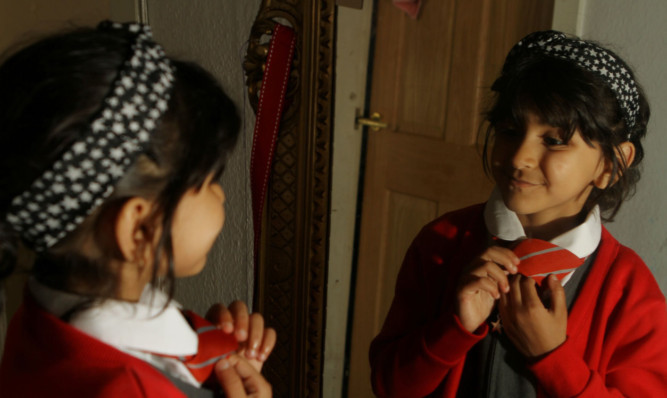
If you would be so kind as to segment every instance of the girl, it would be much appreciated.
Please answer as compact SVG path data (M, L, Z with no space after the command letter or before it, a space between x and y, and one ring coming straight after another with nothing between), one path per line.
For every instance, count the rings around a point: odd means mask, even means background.
M199 274L224 221L224 193L218 181L237 138L240 123L233 104L210 75L197 65L167 58L146 25L103 23L96 29L82 29L46 38L14 54L0 66L0 242L0 276L7 276L14 268L20 246L25 246L37 253L22 307L11 321L0 371L0 389L3 397L43 396L158 397L213 396L214 391L202 388L202 382L220 382L228 397L270 396L270 387L248 360L259 368L275 344L275 331L264 328L261 315L248 316L246 306L237 302L228 309L214 305L208 316L229 335L220 335L216 328L197 329L206 321L191 313L187 320L172 299L175 278ZM221 350L212 354L209 368L203 367L204 342L212 333ZM239 355L230 353L237 345L241 341Z
M398 278L394 300L383 327L370 348L373 387L378 396L434 397L561 397L662 396L667 389L667 312L663 295L647 267L633 251L619 244L600 223L612 219L639 179L639 165L643 156L642 143L649 117L649 107L628 66L614 53L596 44L552 31L531 33L511 49L499 78L494 82L495 101L486 118L489 123L484 154L484 166L497 185L488 202L446 214L424 227L408 250ZM548 247L536 264L547 265L548 255L564 254L546 274L552 274L539 284L528 275L529 254L522 260L513 252L528 243ZM563 263L573 258L573 266Z

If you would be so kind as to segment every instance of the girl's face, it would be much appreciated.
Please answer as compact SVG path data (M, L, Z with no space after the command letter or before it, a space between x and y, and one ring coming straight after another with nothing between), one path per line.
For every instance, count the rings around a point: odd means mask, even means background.
M220 184L210 175L199 190L193 188L187 191L181 200L175 212L172 227L172 235L174 258L174 272L176 277L192 276L199 273L205 266L207 255L210 250L223 226L225 218L224 204L225 198L224 192Z
M579 215L594 186L604 186L605 170L605 161L601 150L597 144L592 147L586 144L578 129L567 143L563 141L564 131L559 128L542 123L538 117L529 113L524 131L514 126L497 126L494 145L491 157L492 173L507 207L518 215L524 227L539 227L564 218Z

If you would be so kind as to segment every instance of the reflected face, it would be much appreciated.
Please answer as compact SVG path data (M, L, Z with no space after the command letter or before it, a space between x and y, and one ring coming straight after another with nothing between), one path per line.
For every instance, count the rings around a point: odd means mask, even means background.
M595 142L592 146L585 142L578 129L568 142L564 141L564 131L560 128L542 123L537 116L530 114L524 129L513 126L499 126L496 130L495 142L491 157L493 176L508 208L516 213L522 222L532 225L542 225L561 218L574 216L580 213L594 186L601 184L604 177L604 157L600 148Z
M175 212L172 227L172 234L174 258L174 272L176 277L192 276L198 274L205 266L208 253L212 247L224 224L225 216L224 206L225 198L224 192L218 181L214 181L210 175L199 190L193 188L187 191L181 200Z

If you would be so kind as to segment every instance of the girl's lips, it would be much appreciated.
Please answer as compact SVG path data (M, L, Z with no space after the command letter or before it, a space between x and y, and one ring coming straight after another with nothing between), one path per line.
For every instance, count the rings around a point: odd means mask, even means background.
M534 183L514 178L511 178L510 183L513 186L519 188L527 188L539 185Z

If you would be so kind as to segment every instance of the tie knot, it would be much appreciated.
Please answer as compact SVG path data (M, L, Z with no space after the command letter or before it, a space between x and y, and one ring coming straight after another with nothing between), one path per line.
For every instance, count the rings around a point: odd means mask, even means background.
M548 274L553 274L560 280L572 271L584 263L584 259L578 257L568 250L561 247L550 242L538 239L526 239L518 242L512 249L514 253L518 256L520 261L518 269L521 274L532 277L539 285Z
M196 354L182 359L183 362L197 380L206 385L216 384L216 380L213 374L215 364L221 359L226 357L237 350L239 345L233 334L225 333L217 327L204 318L189 310L183 310L182 312L192 328L198 334L198 349Z

